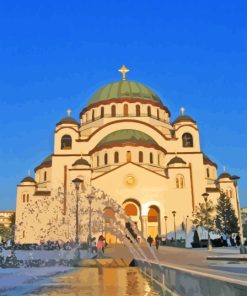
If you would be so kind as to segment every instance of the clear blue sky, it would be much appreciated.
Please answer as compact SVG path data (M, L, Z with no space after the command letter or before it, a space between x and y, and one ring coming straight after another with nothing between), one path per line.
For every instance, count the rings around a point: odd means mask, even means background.
M246 1L231 0L213 1L142 1L25 1L1 1L0 8L0 121L1 129L0 152L0 209L15 209L16 184L45 157L53 151L53 133L56 123L66 115L66 109L71 108L76 119L94 91L107 83L121 79L117 70L123 63L130 68L128 78L148 85L160 95L165 105L171 110L173 120L178 114L181 106L186 107L186 113L197 121L200 129L202 150L214 161L218 163L220 173L225 165L230 174L240 175L240 197L242 206L247 206L247 107L247 12Z

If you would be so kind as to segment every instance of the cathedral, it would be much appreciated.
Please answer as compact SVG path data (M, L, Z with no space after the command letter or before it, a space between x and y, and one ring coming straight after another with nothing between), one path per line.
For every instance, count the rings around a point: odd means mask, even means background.
M16 208L16 225L15 242L20 243L37 243L48 239L66 241L73 240L75 236L73 229L75 222L68 214L72 199L71 194L74 187L73 180L79 177L82 187L93 186L102 190L108 194L120 204L126 213L137 225L144 237L162 235L178 230L189 221L196 206L199 202L203 202L203 194L207 193L209 199L216 203L221 191L224 191L231 200L237 215L239 211L238 193L235 178L225 171L218 176L217 169L217 164L210 160L201 149L199 130L196 120L186 114L182 107L180 116L171 121L171 112L155 92L144 84L127 80L126 75L129 70L123 65L119 71L122 77L120 81L110 83L102 87L93 95L79 115L79 120L74 119L68 109L67 116L56 124L54 132L54 150L34 169L35 177L27 176L17 185ZM53 226L60 221L65 225L61 231L55 231L51 237L40 235L47 232L47 225ZM108 240L114 241L114 237L104 231L103 225L101 230ZM80 240L84 242L86 234L80 231ZM59 204L59 210L54 210L55 203Z

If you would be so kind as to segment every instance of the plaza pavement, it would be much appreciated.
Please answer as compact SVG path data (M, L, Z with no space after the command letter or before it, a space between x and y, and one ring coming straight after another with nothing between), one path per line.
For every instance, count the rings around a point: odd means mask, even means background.
M160 264L193 272L220 279L231 282L238 282L247 286L247 261L240 261L234 262L218 260L207 260L208 256L224 257L228 256L230 258L247 258L247 254L240 254L239 248L226 247L224 248L214 248L210 253L206 248L190 249L160 246L157 252L153 245L152 248L156 255ZM128 248L122 245L117 245L106 248L106 254L111 257L116 258L127 258L129 259L133 257ZM156 261L149 248L145 246L140 246L149 260Z

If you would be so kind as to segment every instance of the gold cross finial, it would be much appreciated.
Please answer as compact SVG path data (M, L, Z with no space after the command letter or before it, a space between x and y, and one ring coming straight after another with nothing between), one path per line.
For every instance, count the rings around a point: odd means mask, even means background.
M180 109L182 115L184 115L185 109L186 108L182 107Z
M30 168L28 171L28 176L30 176L31 175Z
M71 111L72 113L71 109L67 109L67 113L69 118L71 115Z
M125 65L122 65L122 66L118 71L122 73L122 80L126 80L126 73L130 71L129 70L126 66L125 68Z
M83 152L81 152L81 160L83 157Z

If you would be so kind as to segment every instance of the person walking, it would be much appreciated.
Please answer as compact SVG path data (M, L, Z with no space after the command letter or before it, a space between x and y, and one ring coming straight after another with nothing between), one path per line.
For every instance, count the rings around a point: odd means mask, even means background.
M241 242L241 241L240 237L239 232L236 237L236 245L239 246L240 246Z
M99 237L97 244L97 248L98 258L102 258L103 256L103 249L104 245L103 241L101 237Z
M147 239L148 244L149 242L149 244L151 248L153 241L153 239L150 234Z
M155 238L155 242L156 250L158 250L160 242L160 237L159 239L158 233Z

